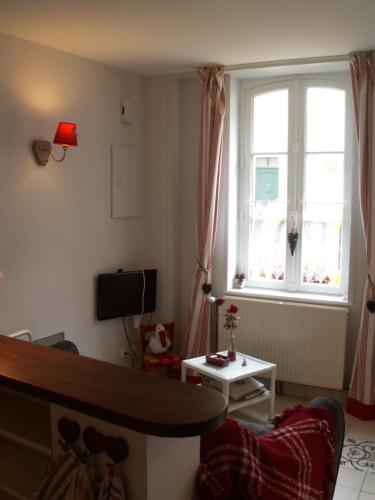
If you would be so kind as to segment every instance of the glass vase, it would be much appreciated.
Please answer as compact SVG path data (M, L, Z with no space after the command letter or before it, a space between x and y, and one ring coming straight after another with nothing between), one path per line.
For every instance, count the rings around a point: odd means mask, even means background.
M232 329L231 331L229 341L228 351L228 355L230 359L230 361L235 361L236 359L235 340L235 336Z

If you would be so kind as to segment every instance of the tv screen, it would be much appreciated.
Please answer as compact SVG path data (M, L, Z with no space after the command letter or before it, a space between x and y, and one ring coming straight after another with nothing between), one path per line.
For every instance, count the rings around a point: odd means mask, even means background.
M142 314L142 308L144 313L149 313L155 311L156 305L156 286L157 272L155 268L150 270L121 272L102 274L99 275L97 281L97 306L96 311L98 320L104 320Z

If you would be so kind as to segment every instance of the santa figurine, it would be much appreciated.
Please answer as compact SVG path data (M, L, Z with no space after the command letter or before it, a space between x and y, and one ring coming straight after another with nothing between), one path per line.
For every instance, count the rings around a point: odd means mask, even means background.
M155 331L150 338L148 346L150 350L153 354L162 354L168 351L171 345L171 341L168 337L165 328L162 324L157 324Z

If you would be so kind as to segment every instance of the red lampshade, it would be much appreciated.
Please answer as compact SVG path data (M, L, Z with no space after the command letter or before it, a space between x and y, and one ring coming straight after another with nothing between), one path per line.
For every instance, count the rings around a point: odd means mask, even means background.
M54 144L58 144L64 146L77 146L77 141L76 124L72 123L63 122L59 122L56 132L54 140Z

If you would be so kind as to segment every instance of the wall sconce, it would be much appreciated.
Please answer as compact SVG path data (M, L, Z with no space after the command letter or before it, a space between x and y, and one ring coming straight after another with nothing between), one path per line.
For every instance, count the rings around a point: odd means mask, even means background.
M77 146L77 140L76 123L59 122L53 143L56 144L61 145L63 149L63 156L59 159L55 158L52 152L52 146L50 142L45 140L34 140L32 147L35 158L38 165L45 166L48 161L50 156L52 156L53 160L57 162L61 162L65 159L66 151L69 147L73 147Z

